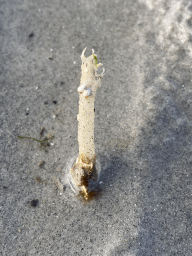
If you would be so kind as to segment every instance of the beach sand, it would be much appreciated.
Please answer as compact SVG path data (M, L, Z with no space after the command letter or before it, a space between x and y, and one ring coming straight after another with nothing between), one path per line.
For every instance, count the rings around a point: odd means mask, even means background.
M4 256L45 255L135 256L180 255L190 256L192 252L192 101L192 1L180 0L159 1L145 0L114 1L104 0L54 1L2 0L0 4L0 47L1 51L0 78L0 123L1 149L0 185L1 211L0 254ZM80 83L81 69L80 55L87 46L86 57L94 49L99 61L106 70L101 88L97 92L95 106L95 139L96 153L101 165L98 196L90 202L85 202L75 196L67 182L68 163L78 154L77 129L78 99L77 89ZM32 137L38 140L19 138L18 136Z

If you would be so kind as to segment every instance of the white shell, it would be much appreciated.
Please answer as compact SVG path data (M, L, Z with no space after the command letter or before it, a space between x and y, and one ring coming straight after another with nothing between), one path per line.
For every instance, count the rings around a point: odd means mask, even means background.
M79 92L83 92L85 90L86 84L82 84L82 85L78 87L77 91Z
M86 96L90 96L91 92L91 89L88 89L83 91L83 96L88 97Z

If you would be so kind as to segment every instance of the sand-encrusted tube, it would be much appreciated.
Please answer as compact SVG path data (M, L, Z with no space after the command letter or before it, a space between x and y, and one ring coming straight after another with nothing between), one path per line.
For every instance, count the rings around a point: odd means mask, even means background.
M86 48L82 52L81 58L82 62L81 69L82 71L80 85L78 88L79 96L79 113L77 117L78 123L78 135L79 151L79 155L77 159L75 164L71 170L71 173L73 180L74 185L80 189L85 190L88 186L89 180L90 178L94 179L96 174L95 173L95 168L96 158L94 142L94 103L95 99L96 91L101 85L101 79L103 78L104 68L102 74L98 75L97 72L98 67L102 65L101 63L97 64L97 57L94 53L94 50L92 50L92 55L86 58L84 55Z

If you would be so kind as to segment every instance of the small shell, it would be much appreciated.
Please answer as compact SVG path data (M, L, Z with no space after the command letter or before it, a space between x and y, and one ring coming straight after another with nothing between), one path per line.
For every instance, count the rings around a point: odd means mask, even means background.
M85 90L86 84L83 84L79 86L77 90L79 92L83 92Z
M83 91L83 96L87 97L90 96L91 92L91 89L88 89Z

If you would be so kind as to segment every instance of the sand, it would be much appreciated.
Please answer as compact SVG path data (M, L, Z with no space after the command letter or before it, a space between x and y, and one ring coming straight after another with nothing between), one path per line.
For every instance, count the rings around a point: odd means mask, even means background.
M1 157L0 178L1 211L0 256L53 255L116 256L181 255L190 256L192 251L192 110L192 59L192 2L183 0L153 1L148 0L134 1L85 0L58 1L2 0L0 4L1 39L0 113ZM87 203L80 200L73 193L67 181L67 165L78 153L77 131L78 97L77 89L79 85L81 73L81 52L87 46L86 56L90 55L93 48L106 70L102 85L97 93L95 105L95 141L96 153L101 165L99 184L100 192L97 198ZM18 136L32 137L38 140L19 138Z

